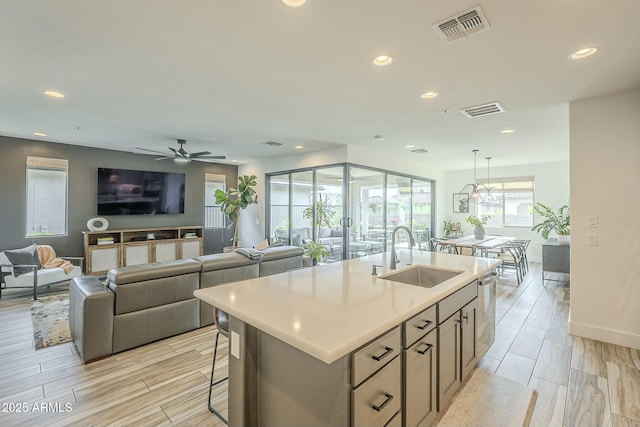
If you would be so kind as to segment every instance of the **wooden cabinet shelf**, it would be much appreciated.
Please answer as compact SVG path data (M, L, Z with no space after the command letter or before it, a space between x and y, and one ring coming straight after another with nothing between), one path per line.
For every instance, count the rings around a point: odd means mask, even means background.
M97 231L98 232L83 231L86 274L99 275L105 274L112 268L145 263L197 257L203 254L203 226L180 226L174 227Z

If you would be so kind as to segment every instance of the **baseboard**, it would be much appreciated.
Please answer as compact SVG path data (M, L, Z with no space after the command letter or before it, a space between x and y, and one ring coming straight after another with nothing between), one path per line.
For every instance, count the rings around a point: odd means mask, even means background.
M569 319L569 334L600 341L640 350L640 335L603 328L591 325L573 322Z

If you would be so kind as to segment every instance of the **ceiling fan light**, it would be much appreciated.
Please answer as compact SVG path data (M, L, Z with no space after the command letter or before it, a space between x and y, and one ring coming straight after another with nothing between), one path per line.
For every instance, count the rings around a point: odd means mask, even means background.
M175 157L175 159L174 159L176 163L187 163L191 162L191 159L184 157Z

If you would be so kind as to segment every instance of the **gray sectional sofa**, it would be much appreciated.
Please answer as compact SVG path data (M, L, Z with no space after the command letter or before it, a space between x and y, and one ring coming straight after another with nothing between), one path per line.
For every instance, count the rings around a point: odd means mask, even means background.
M213 308L194 297L193 292L198 289L279 273L303 267L303 248L290 246L266 248L260 260L255 260L235 252L202 256L197 258L122 267L110 270L104 283L94 276L85 276L72 279L70 287L69 322L72 337L82 359L86 362L211 324L213 323Z

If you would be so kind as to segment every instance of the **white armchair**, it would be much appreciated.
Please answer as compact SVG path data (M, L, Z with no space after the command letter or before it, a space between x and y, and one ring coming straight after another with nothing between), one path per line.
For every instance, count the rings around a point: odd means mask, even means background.
M2 295L2 290L9 288L33 288L33 297L37 300L37 291L39 286L48 286L65 282L82 274L84 257L57 257L51 247L45 245L38 249L38 245L34 244L22 249L0 251L0 299ZM39 252L45 254L46 259L41 259Z

